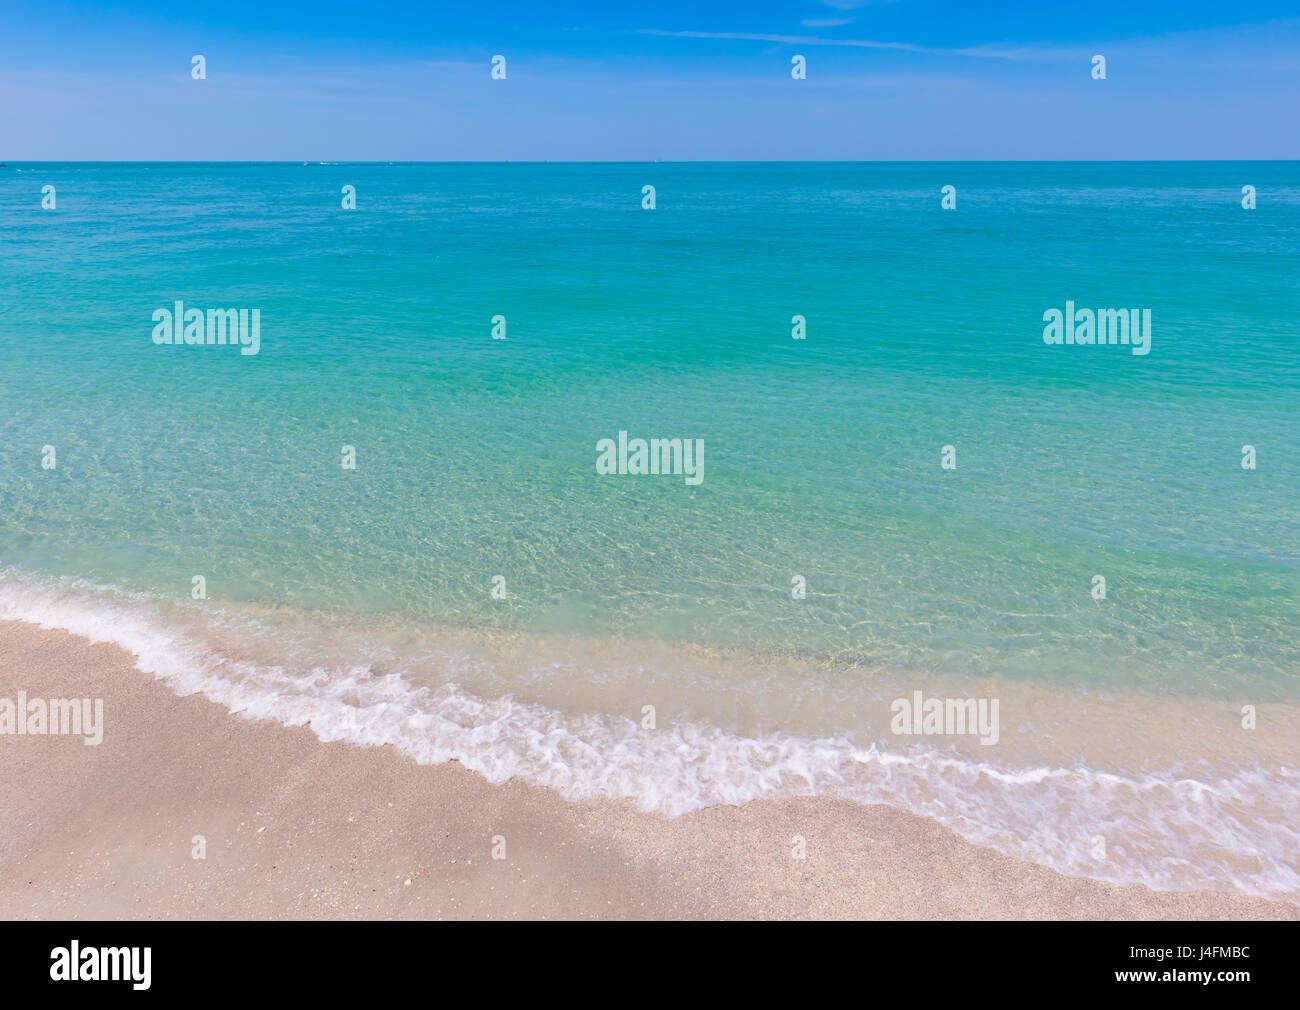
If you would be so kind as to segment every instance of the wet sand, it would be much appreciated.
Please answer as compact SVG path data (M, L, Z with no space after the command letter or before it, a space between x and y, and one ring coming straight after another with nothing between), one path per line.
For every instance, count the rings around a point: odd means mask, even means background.
M391 749L322 742L308 729L247 720L200 696L180 697L133 665L132 657L118 647L20 623L0 622L0 697L104 699L103 742L87 747L79 736L0 736L0 917L47 919L584 918L1153 919L1300 919L1300 906L1214 892L1168 893L1074 878L975 846L937 823L896 809L824 799L761 800L741 808L714 807L671 820L624 803L573 804L547 790L511 782L498 787L455 763L422 767ZM800 837L806 858L793 856Z

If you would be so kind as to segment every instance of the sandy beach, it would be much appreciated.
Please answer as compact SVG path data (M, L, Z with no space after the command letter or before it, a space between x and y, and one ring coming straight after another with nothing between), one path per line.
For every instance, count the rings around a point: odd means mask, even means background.
M935 822L887 807L817 799L761 801L740 808L714 807L671 820L624 803L572 804L546 790L511 782L499 787L456 764L420 766L390 749L321 742L310 730L247 720L200 696L180 697L139 669L121 648L23 624L0 622L0 698L103 698L103 741L88 747L79 736L0 735L0 800L6 815L0 837L0 917L68 919L396 918L401 919L756 918L976 919L1039 918L1300 919L1300 906L1212 892L1166 893L1075 878L976 847ZM793 857L801 837L807 858Z

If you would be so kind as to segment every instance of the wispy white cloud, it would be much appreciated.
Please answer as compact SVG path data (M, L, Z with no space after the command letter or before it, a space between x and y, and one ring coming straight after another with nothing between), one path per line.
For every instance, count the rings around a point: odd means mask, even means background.
M852 23L853 18L826 18L824 19L804 19L801 23L804 27L813 28L826 28L843 26Z
M1085 50L1077 49L990 44L961 48L935 48L910 43L860 39L846 39L826 38L814 35L787 35L768 33L681 31L670 31L654 29L640 29L638 33L666 37L726 40L753 41L808 46L824 46L862 48L901 51L921 54L1011 60L1063 60L1080 58Z
M1176 59L1186 59L1189 52L1212 52L1216 61L1222 61L1228 48L1248 46L1258 54L1261 49L1293 51L1296 43L1294 33L1300 26L1300 18L1285 18L1221 28L1187 30L1117 39L1098 40L1084 45L1063 45L1041 42L993 42L954 48L933 47L904 42L771 33L673 31L640 28L638 33L665 37L749 41L789 45L860 48L899 51L920 54L1014 61L1063 62L1090 58L1104 46L1143 47L1149 60L1161 52L1173 52ZM808 19L802 23L807 27L831 27L833 22L848 23L852 18L840 22L836 19ZM853 0L821 0L828 5L847 4ZM898 0L882 0L890 4Z

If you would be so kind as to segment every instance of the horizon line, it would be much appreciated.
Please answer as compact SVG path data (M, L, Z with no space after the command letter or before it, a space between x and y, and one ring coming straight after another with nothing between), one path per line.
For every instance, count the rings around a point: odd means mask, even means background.
M689 165L728 164L777 165L818 164L1185 164L1300 163L1298 158L1193 159L1189 158L1148 159L1132 158L1083 159L938 159L893 158L887 159L533 159L492 159L396 160L347 159L323 161L318 159L298 160L197 159L189 160L103 159L23 159L0 162L0 166L56 164L84 165L103 164L130 165L278 165L302 167L335 167L345 165L376 165L380 166L417 165L638 165L665 164Z

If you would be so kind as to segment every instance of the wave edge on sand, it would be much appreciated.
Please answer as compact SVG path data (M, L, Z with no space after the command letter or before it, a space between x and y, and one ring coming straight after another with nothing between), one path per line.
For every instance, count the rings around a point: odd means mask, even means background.
M1300 873L1287 859L1300 848L1300 781L1292 769L1248 768L1215 782L1163 770L1135 778L1079 766L1000 767L991 761L974 762L922 746L888 750L845 734L815 739L777 733L751 739L690 722L648 732L627 716L565 713L506 695L487 700L457 687L454 668L441 687L415 687L398 672L376 674L368 664L301 670L232 658L167 619L164 600L74 580L47 583L6 575L0 582L0 618L69 632L95 642L111 642L134 656L136 666L181 695L198 693L244 717L307 727L322 741L393 747L419 764L436 765L455 760L497 785L514 778L551 789L570 801L631 800L642 810L674 817L719 804L739 807L756 800L817 795L892 806L933 819L979 845L1074 876L1170 891L1233 890L1259 898L1294 901L1300 896ZM1241 808L1268 796L1278 815L1254 826L1242 820ZM1105 860L1094 858L1096 836L1109 840Z

